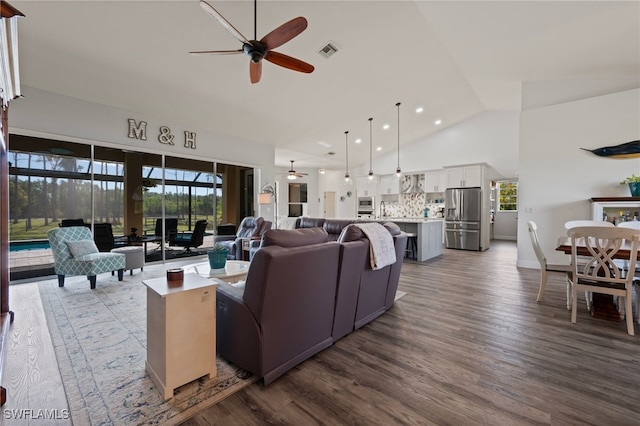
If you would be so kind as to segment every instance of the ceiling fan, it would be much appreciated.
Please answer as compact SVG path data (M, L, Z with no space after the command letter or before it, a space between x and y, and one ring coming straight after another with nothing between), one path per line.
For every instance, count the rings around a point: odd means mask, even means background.
M287 179L292 180L294 180L298 178L301 178L308 175L308 173L298 173L294 170L293 166L294 160L290 160L291 164L291 167L287 175Z
M201 0L200 5L209 15L215 19L232 35L243 44L241 49L232 50L196 51L188 53L195 54L231 54L244 53L251 58L249 70L251 83L256 83L260 81L262 69L262 59L291 70L307 73L314 72L314 66L295 58L276 52L272 50L293 39L307 28L307 20L303 17L297 17L283 24L269 33L261 39L257 41L257 0L254 0L254 40L249 40L243 35L214 8L207 1Z

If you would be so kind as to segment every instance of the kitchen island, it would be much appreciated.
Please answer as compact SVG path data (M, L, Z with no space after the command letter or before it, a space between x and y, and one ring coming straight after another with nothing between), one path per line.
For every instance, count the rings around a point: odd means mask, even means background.
M442 255L443 251L443 227L444 223L443 219L421 218L398 218L391 217L378 219L381 222L395 222L404 232L416 234L417 238L417 261L422 262L429 259Z

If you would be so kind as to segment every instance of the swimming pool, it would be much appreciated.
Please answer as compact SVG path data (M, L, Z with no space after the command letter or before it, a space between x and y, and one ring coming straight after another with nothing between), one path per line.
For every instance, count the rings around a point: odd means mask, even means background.
M48 240L26 240L22 241L10 241L10 252L22 251L26 250L30 250L49 249L50 247Z

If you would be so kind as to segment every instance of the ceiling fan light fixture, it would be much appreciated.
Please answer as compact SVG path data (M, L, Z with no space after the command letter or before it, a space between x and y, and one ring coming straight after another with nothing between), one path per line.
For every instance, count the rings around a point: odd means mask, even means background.
M296 180L297 178L298 177L294 174L289 174L287 177L288 180Z
M281 67L304 73L310 73L314 71L314 66L298 59L277 52L273 50L289 41L300 34L307 28L308 22L303 16L292 19L273 30L259 40L257 38L257 0L254 0L254 39L250 40L241 33L219 12L205 0L200 0L200 5L204 11L225 28L234 38L242 43L242 48L235 50L214 50L189 52L193 54L230 54L243 53L250 57L250 80L252 84L259 83L261 76L263 59Z

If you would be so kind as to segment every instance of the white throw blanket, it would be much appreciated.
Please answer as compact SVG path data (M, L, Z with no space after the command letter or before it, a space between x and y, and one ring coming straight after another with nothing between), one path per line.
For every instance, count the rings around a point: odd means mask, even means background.
M396 256L393 238L387 229L379 223L372 222L370 223L364 223L354 224L361 229L370 241L370 250L371 268L374 270L383 268L396 262Z

